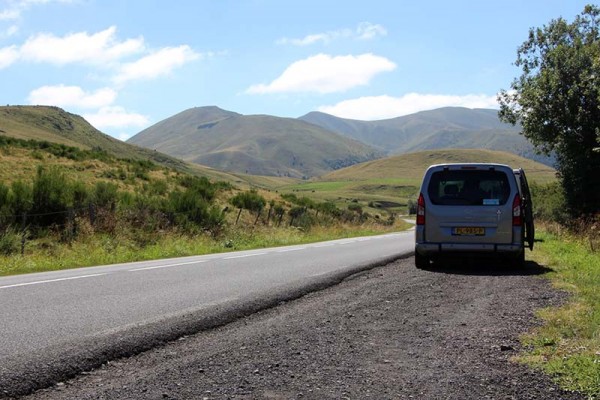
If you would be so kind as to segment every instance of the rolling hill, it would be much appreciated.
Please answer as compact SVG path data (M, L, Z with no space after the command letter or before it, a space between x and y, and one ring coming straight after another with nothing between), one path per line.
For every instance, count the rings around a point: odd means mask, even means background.
M220 170L257 175L282 176L298 178L314 177L330 171L383 156L383 153L361 142L297 119L276 117L265 115L243 115L213 107L191 108L164 120L142 131L133 137L127 142L151 149L155 149L186 161L209 166Z
M556 171L547 165L510 153L490 150L460 149L446 149L442 150L431 150L399 155L371 161L334 171L320 177L318 181L360 181L393 178L404 178L419 183L425 171L430 165L444 163L481 162L485 163L490 162L509 165L514 168L522 167L526 172L529 180L543 183L554 180L556 176Z
M458 107L447 107L390 119L375 121L364 121L340 118L320 112L312 112L300 117L300 119L369 144L390 154L400 154L432 149L461 148L465 149L472 148L507 151L551 165L553 159L535 153L533 145L519 133L521 128L500 122L496 110L486 109L470 109Z
M0 135L11 137L56 143L88 150L93 149L102 149L112 156L123 159L144 160L149 160L159 165L200 176L204 176L214 179L232 182L243 180L239 177L199 165L188 163L160 152L147 149L120 141L97 130L82 117L65 111L57 107L43 106L0 106Z

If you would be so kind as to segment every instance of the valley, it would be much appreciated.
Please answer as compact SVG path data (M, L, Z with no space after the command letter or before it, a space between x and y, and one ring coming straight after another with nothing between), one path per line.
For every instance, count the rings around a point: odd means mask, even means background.
M404 229L408 226L400 216L408 215L417 197L422 174L429 165L444 162L497 162L525 168L532 183L544 185L555 181L555 171L548 166L512 153L482 149L440 149L382 157L359 163L348 154L346 144L359 148L366 147L352 138L336 150L339 158L353 159L357 163L341 168L335 167L328 156L330 149L310 136L302 138L306 126L315 127L311 123L272 117L245 117L213 107L188 110L159 124L150 139L165 138L165 143L177 143L178 129L175 122L185 121L184 126L213 129L225 120L234 125L254 127L244 140L243 129L231 137L225 130L211 137L215 147L224 148L239 142L239 149L250 146L257 158L269 158L272 151L281 151L280 142L293 147L297 154L311 153L311 157L296 159L308 170L320 175L301 177L252 174L238 171L223 171L116 140L96 130L82 118L54 107L0 106L0 193L1 204L3 275L99 264L247 249L276 245L287 245L348 236L384 233ZM54 187L54 205L31 200L37 186L46 181ZM264 133L286 128L290 123L304 131L288 136L286 130L270 136ZM44 222L36 216L24 218L23 214L56 213L57 217ZM339 134L324 133L318 129L333 146ZM242 205L234 198L246 196L254 202ZM263 150L262 145L268 136L272 146ZM264 128L268 122L274 122L276 127ZM179 146L194 148L183 140ZM300 138L305 146L294 147ZM238 157L229 160L236 166ZM58 257L62 260L58 265L53 261ZM198 214L195 207L205 210Z

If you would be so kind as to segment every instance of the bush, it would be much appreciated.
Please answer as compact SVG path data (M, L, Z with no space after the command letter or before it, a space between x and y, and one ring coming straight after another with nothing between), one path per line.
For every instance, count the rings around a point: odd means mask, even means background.
M33 193L31 185L25 183L21 181L14 181L11 186L11 194L10 202L12 210L12 214L18 217L19 216L30 211L33 203Z
M31 212L34 216L35 225L45 227L54 224L62 225L66 221L67 215L66 211L73 205L73 193L72 186L65 175L56 167L49 168L48 170L40 166L37 171L36 177L34 180L32 190L32 205Z
M114 210L116 206L119 195L118 190L118 185L111 183L103 182L99 181L101 182L97 182L93 190L92 200L97 207L109 209Z
M408 214L411 215L416 215L417 211L417 205L418 207L417 201L413 199L409 199L407 205Z
M212 201L217 193L218 186L213 184L205 177L197 177L188 175L179 179L179 184L185 188L189 190L193 190L198 196L208 201Z
M266 199L257 193L256 190L249 190L251 191L243 192L239 193L230 199L230 203L234 206L240 209L240 214L242 209L257 213L257 219L266 204ZM238 216L239 219L239 213Z
M533 204L534 217L551 222L556 222L562 224L568 223L570 219L567 210L566 202L561 185L557 182L541 185L533 182L530 186Z
M149 183L144 185L144 191L151 195L162 196L165 196L168 191L168 185L166 181L164 180L153 180Z
M21 235L18 234L15 229L11 228L7 228L4 232L0 232L0 254L8 256L19 252L20 249Z
M175 191L170 193L168 200L168 209L172 216L173 221L186 228L190 228L189 224L204 229L212 231L218 230L224 221L224 214L217 206L211 206L209 201L200 195L196 186L192 186L184 191Z

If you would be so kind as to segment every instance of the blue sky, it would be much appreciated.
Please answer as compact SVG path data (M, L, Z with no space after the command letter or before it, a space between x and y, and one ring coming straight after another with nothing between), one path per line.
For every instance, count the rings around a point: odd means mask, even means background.
M463 106L473 108L496 108L496 92L507 88L519 71L513 66L518 46L527 38L529 27L539 27L560 16L571 21L590 1L568 0L529 0L489 1L485 0L419 1L233 0L0 0L0 104L35 104L54 105L83 116L101 131L124 140L152 124L191 107L213 105L244 114L266 114L294 118L316 110L348 118L371 120L389 118L444 106Z

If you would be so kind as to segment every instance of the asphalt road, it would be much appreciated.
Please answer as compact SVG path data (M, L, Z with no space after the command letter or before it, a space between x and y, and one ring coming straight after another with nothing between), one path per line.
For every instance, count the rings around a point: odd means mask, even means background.
M26 393L96 367L109 360L138 353L181 336L224 324L242 316L300 296L312 290L332 285L351 274L374 265L380 265L411 253L414 245L413 232L405 232L380 236L346 239L313 244L115 265L0 278L0 397Z
M584 400L585 395L562 390L547 376L513 360L523 349L518 337L541 323L535 316L536 309L563 304L568 294L555 291L544 276L550 269L532 262L517 270L501 263L478 262L441 265L425 270L415 268L413 258L406 258L351 276L336 285L251 315L220 327L184 337L134 356L112 361L101 367L28 396L26 400L183 400L187 399L268 400L410 399L461 400Z

